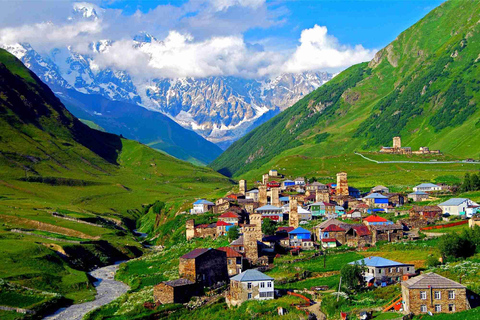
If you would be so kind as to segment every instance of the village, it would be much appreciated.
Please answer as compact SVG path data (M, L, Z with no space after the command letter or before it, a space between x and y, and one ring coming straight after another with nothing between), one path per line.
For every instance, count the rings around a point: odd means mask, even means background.
M189 213L191 217L186 223L186 239L233 237L229 246L214 248L197 248L179 258L179 279L158 283L154 288L154 300L156 304L186 303L194 296L202 296L206 290L215 290L224 297L228 306L233 308L251 300L269 300L285 295L295 295L307 301L302 307L310 319L325 318L316 301L312 299L310 294L293 290L281 290L276 288L276 279L264 273L275 267L277 259L288 256L301 262L303 253L310 253L309 258L318 260L319 265L332 255L343 250L365 251L377 244L382 244L420 241L426 230L467 225L471 228L480 224L480 206L468 198L453 198L451 187L445 184L423 183L413 187L410 193L391 192L388 187L379 185L364 193L349 185L347 172L337 172L336 182L325 184L300 177L287 179L274 170L270 170L249 190L246 179L238 181L238 192L230 193L214 202L203 199L195 201ZM475 307L478 302L477 296L467 292L466 286L438 274L419 270L414 265L376 256L367 256L345 265L360 268L361 278L357 283L365 288L382 288L398 284L402 291L381 308L381 312L399 313L395 319L408 319L415 315L460 312ZM370 319L373 310L365 310L360 314L349 314L339 310L343 319L351 318ZM217 218L216 222L196 224L195 218L212 212ZM449 199L436 205L421 204L440 195ZM328 290L327 286L311 288L310 292ZM278 307L278 314L282 315L288 311ZM336 290L340 292L341 276ZM298 269L299 273L310 271ZM384 216L392 216L396 219L389 219Z

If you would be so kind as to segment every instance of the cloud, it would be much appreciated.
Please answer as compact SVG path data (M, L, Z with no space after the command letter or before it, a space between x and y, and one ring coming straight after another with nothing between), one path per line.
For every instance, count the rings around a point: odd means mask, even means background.
M265 0L210 0L210 2L212 6L216 11L220 11L225 10L231 7L236 6L249 7L255 9L256 9L265 4Z

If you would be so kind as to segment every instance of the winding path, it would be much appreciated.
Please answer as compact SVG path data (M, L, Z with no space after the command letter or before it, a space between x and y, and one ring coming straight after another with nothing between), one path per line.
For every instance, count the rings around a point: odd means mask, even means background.
M353 152L356 154L367 160L378 164L391 163L402 163L423 164L453 164L457 163L468 164L480 164L480 162L478 161L468 161L464 160L446 161L380 161L369 158L360 153L356 152Z
M90 275L98 280L93 284L96 287L97 293L95 300L88 302L73 305L69 307L60 309L55 313L44 318L48 320L81 320L85 314L97 308L109 303L128 291L129 286L121 282L113 280L118 269L119 263L116 264L96 269L90 272Z

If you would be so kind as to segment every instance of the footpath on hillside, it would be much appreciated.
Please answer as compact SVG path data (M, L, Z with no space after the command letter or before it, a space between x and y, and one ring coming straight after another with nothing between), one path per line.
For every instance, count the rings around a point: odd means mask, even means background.
M462 160L442 161L402 161L393 161L395 160L389 161L380 161L369 158L362 154L357 152L353 152L357 155L358 155L367 160L378 164L391 163L401 163L422 164L453 164L457 163L468 164L480 164L480 161L472 161Z

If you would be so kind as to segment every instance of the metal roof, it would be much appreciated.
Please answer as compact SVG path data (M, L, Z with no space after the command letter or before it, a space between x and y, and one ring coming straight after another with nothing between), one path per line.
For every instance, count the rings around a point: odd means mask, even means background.
M269 280L273 280L275 279L255 269L249 269L231 278L231 280L239 281L241 282L258 281Z
M453 289L465 289L466 287L459 283L439 275L435 273L430 272L430 273L423 274L403 282L402 285L410 289L426 289L431 288L438 289L436 288Z
M379 198L383 199L387 199L389 198L379 193L371 193L373 194L369 194L369 195L363 198L368 199L374 199Z
M280 196L279 201L284 202L288 202L289 201L289 197L281 197Z
M192 204L202 204L213 205L215 204L207 200L203 199L200 199L196 201Z
M415 188L427 188L438 187L440 186L430 183L423 183L421 184L416 186Z
M257 189L253 189L246 192L247 193L259 193L259 190Z
M427 193L422 191L416 191L409 194L410 195L427 195Z
M282 208L271 205L266 205L261 207L260 207L255 210L258 211L272 211L270 210L282 211Z
M464 198L452 198L448 200L437 205L440 206L457 206L469 200L470 199Z
M301 227L299 227L289 232L289 234L304 234L306 233L311 234L311 232L310 231L305 229Z
M384 267L405 266L414 266L411 264L406 264L387 259L380 257L374 256L373 256L348 263L352 265L356 263L360 265L364 264L369 267Z

